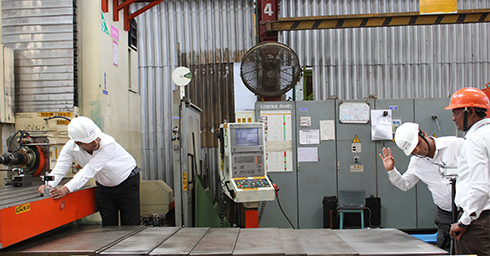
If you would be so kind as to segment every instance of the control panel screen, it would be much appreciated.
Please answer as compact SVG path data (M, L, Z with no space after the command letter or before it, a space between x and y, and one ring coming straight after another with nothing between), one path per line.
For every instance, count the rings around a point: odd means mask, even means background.
M259 146L259 129L257 128L237 128L236 131L236 146L240 147L243 146Z

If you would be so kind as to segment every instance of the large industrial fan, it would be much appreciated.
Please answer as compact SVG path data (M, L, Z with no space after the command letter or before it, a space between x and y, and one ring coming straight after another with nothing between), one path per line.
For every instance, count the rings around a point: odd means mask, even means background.
M298 58L295 52L289 47L283 44L275 42L265 42L255 46L248 51L242 60L240 74L245 86L251 91L257 95L268 97L272 97L282 95L291 89L300 79L302 72Z

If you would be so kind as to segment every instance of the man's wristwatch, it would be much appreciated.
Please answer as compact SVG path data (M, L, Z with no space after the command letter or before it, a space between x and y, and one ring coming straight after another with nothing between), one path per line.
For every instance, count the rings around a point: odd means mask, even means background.
M462 228L466 228L470 225L466 225L460 222L458 222L457 225Z

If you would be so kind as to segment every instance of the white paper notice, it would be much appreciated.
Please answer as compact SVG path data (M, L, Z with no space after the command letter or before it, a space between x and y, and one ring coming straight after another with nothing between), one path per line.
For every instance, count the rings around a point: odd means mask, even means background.
M371 124L371 136L373 141L378 140L393 140L393 131L392 110L371 110L372 121Z
M291 110L266 110L260 112L260 119L266 126L265 134L266 144L266 168L267 172L292 172L293 168L292 126Z
M298 153L298 162L318 162L318 151L317 147L298 147L297 151Z
M321 140L335 140L335 124L334 120L320 120L320 126L321 136Z
M311 126L311 117L300 117L300 126L303 127L307 127Z
M300 140L300 144L306 145L307 144L319 144L320 142L319 130L300 130L299 132Z
M370 108L369 104L365 103L349 102L351 103L341 103L339 106L340 110L339 111L340 116L339 118L340 122L345 123L368 123L369 121Z

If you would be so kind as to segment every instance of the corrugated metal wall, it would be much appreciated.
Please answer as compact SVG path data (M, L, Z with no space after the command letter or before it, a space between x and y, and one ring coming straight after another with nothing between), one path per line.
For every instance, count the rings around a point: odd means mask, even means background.
M75 4L76 1L58 0L29 1L19 0L2 0L2 43L14 49L15 67L16 112L63 111L73 111L74 105L76 81L75 64L76 41L74 39Z
M360 99L375 93L378 98L411 98L446 97L459 88L470 86L482 88L490 79L489 68L490 56L490 24L486 23L381 28L369 28L284 32L280 37L280 41L290 46L298 55L303 66L311 66L313 71L313 87L316 100L320 100L335 95L343 99ZM140 81L142 100L143 157L146 179L162 179L172 186L171 102L172 90L177 89L171 80L171 73L179 64L191 67L215 66L222 70L233 62L240 62L242 57L255 43L253 13L253 0L167 0L137 18L139 31ZM366 13L408 12L418 11L418 0L280 0L280 17L359 14ZM189 88L199 87L204 91L221 90L233 84L222 76L228 72L210 72ZM221 109L232 106L215 105L216 97L207 97L204 93L190 92L191 100L212 106L210 114L222 118L230 113L220 113ZM203 148L205 168L212 171L217 169L217 148ZM471 9L490 8L489 0L458 0L458 9ZM216 119L205 120L204 129L215 129ZM213 87L218 80L224 83L224 87ZM223 90L213 94L227 97Z
M172 71L182 64L191 69L194 78L186 90L192 102L205 111L202 118L203 146L216 146L215 131L224 118L229 120L234 118L233 97L233 62L239 62L243 56L255 43L254 32L253 1L233 0L166 0L138 17L138 48L140 71L139 75L142 107L142 156L145 179L162 179L173 188L172 144L171 140L172 122L172 91L177 89L171 78ZM203 160L204 170L216 170L217 147L204 148L201 155L207 158ZM132 10L141 8L144 4L135 4Z
M201 122L201 143L202 147L218 147L216 132L219 126L225 119L230 122L235 120L234 112L233 69L233 63L186 64L186 62L178 65L189 67L192 70L193 78L191 82L187 87L187 94L194 104L198 106L202 109Z
M361 99L374 93L379 98L415 98L448 97L457 89L468 86L483 88L486 82L490 81L489 63L490 57L490 23L467 24L368 28L319 30L283 32L280 40L295 50L304 66L311 66L313 71L314 99L319 100L330 98L333 94L343 99ZM419 0L373 0L369 1L353 0L280 0L280 17L290 17L402 12L418 12ZM473 9L490 8L490 0L458 0L458 9Z

